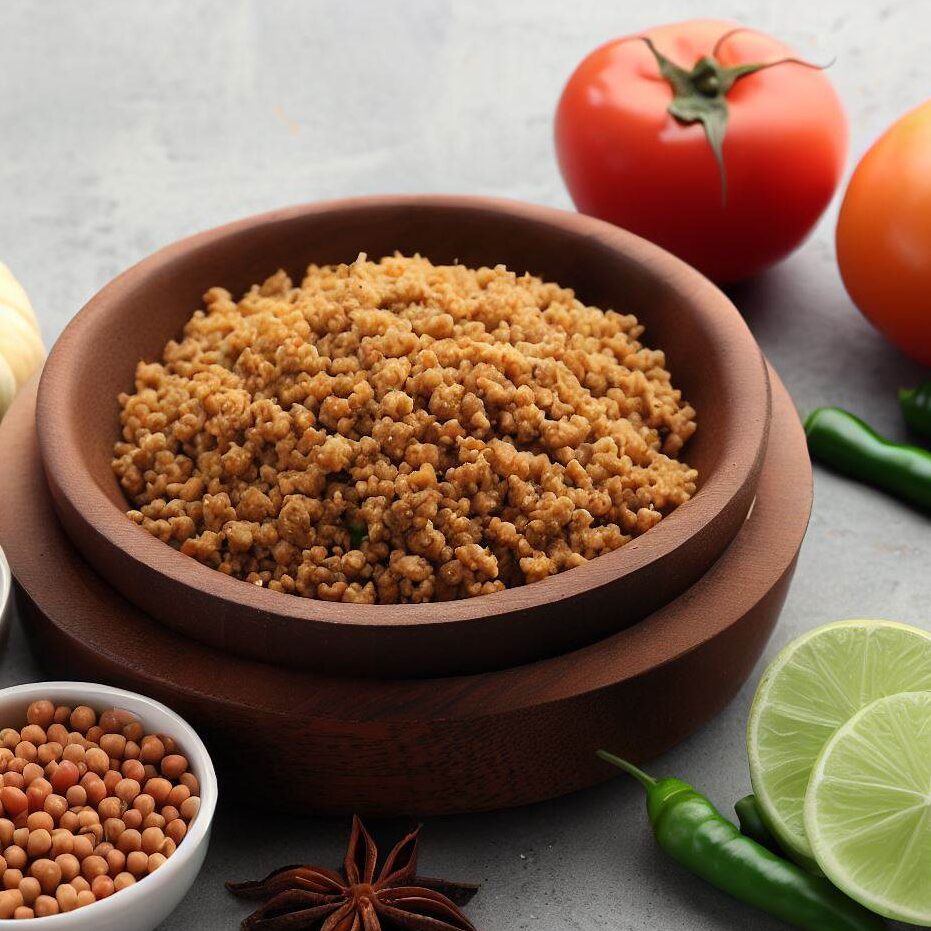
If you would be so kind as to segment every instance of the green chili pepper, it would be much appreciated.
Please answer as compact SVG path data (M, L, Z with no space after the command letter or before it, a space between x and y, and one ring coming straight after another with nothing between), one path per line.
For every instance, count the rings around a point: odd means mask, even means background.
M634 776L646 788L648 816L658 843L665 852L694 874L741 901L761 909L804 931L879 931L887 926L883 920L848 898L824 878L811 875L796 865L774 854L750 838L742 835L736 826L719 814L710 801L685 782L672 778L655 780L634 766L604 751L597 751L600 757Z
M740 831L743 835L752 839L772 852L781 856L782 852L775 838L768 829L761 816L755 795L751 794L740 799L734 806L738 819Z
M834 407L817 408L805 420L805 430L811 455L843 474L883 489L922 508L931 509L931 453L915 446L894 443L882 437L860 419L845 411Z
M910 389L900 389L898 396L900 406L907 424L914 433L923 437L931 439L931 380L917 387Z

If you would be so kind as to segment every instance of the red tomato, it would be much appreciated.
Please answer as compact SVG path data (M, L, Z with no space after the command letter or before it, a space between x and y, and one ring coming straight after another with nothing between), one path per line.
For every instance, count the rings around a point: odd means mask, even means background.
M723 202L718 165L701 123L683 123L666 110L675 99L669 82L660 75L657 59L637 36L610 41L590 54L571 76L557 107L554 136L561 171L578 210L610 221L657 242L719 281L746 278L788 254L801 243L829 202L841 176L847 147L847 122L837 93L821 71L796 63L785 63L739 78L724 97L729 111L722 156L727 178L727 202ZM736 25L719 21L698 20L659 27L646 33L664 56L688 71ZM715 60L724 66L769 62L793 56L792 50L769 36L742 28L722 41Z
M836 240L839 267L848 293L867 318L897 347L924 365L931 366L931 100L901 118L877 141L860 162L848 186L839 217Z

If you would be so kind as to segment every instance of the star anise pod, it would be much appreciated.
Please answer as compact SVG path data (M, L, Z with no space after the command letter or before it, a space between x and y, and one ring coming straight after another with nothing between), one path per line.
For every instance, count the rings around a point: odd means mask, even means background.
M342 874L326 868L313 866L289 866L274 871L261 881L225 884L229 890L239 897L265 900L264 904L242 922L242 931L404 931L477 931L458 907L466 904L477 892L478 886L416 876L420 827L408 834L392 849L377 876L377 847L359 818L354 816L349 844Z

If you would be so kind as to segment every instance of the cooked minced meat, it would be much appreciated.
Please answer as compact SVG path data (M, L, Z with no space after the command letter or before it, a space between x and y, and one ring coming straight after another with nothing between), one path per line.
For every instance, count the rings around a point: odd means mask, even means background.
M120 395L122 439L115 444L114 469L133 507L128 517L152 534L212 568L259 586L312 598L359 603L427 602L476 596L540 580L622 546L695 494L697 472L676 458L695 429L695 412L672 386L662 353L639 343L643 329L635 317L584 305L566 288L505 269L434 265L423 257L388 256L375 264L362 255L351 265L310 267L299 287L281 270L236 301L224 288L210 288L179 340L167 343L161 361L138 364L134 393Z

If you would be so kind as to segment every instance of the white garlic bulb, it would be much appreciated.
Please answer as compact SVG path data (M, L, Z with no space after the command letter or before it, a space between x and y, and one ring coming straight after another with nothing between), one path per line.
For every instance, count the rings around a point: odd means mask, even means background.
M25 291L4 263L0 262L0 419L5 413L17 392L42 363L45 357L45 350L32 306Z

